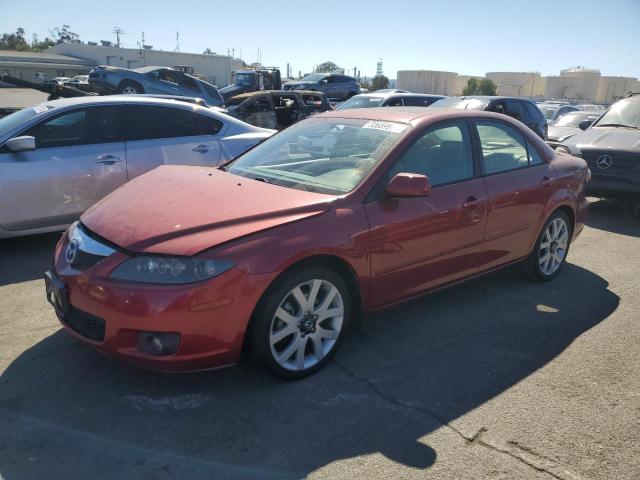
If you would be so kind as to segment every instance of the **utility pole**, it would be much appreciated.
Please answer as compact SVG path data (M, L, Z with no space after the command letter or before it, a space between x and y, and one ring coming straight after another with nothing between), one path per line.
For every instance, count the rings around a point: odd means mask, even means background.
M180 52L179 41L179 33L177 30L176 35L176 45L175 52Z
M115 26L113 29L112 33L115 33L116 35L116 47L119 48L120 48L121 45L120 40L120 35L124 35L126 33L119 27Z

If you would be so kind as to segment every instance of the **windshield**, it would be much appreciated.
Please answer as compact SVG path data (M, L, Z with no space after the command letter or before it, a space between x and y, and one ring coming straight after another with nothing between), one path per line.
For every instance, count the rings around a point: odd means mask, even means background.
M43 105L36 105L35 107L27 108L16 112L4 117L0 118L0 135L1 135L9 131L23 123L35 117L39 114L51 108Z
M553 106L537 105L541 112L542 112L546 119L550 120L558 109L559 107L557 106Z
M602 127L603 126L614 126L640 128L640 97L637 96L621 100L612 105L607 112L603 114L603 115L594 126Z
M439 100L433 103L430 107L451 108L459 109L482 110L487 106L489 102L488 100L473 98L448 97Z
M227 169L230 173L291 188L335 195L345 194L353 190L387 153L408 126L402 123L353 119L331 118L311 118L294 125L255 147L232 163Z
M252 86L254 82L253 81L254 74L250 73L236 73L235 76L235 84L238 86L243 87L248 86Z
M310 74L303 77L301 81L312 82L316 82L324 78L326 74Z
M373 97L361 95L356 95L336 107L335 110L342 110L354 108L365 108L376 107L380 106L383 102L385 98L379 97Z
M589 114L569 113L555 120L551 125L559 127L572 127L579 128L579 124L584 120L589 120L593 121L597 119L599 115L597 114Z

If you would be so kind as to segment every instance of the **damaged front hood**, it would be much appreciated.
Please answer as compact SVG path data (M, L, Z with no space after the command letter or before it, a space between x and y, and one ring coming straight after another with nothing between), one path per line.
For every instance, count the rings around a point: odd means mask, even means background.
M333 196L282 187L238 176L208 167L174 166L161 166L131 181L95 205L82 215L81 221L89 230L128 251L180 255L191 255L232 240L260 231L326 212L333 204Z

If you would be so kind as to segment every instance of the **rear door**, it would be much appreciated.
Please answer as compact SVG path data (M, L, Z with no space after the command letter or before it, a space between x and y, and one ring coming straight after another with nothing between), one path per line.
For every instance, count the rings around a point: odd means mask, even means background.
M496 120L474 120L475 129L482 158L481 166L489 197L489 210L486 227L485 242L480 269L489 269L525 257L529 252L531 238L535 235L534 229L538 224L541 216L553 193L551 186L555 177L549 164L545 162L533 146L520 131L507 123Z
M127 158L127 176L131 179L160 165L167 164L201 165L208 166L216 165L220 159L221 151L218 135L222 133L224 124L219 120L200 114L185 105L185 108L166 106L136 105L128 105L129 132L126 144Z
M473 274L477 271L482 245L487 212L487 193L483 178L474 177L474 159L472 151L472 136L466 121L447 121L432 126L405 151L382 179L364 206L370 222L372 298L376 307L416 295L435 287ZM409 198L391 198L383 192L390 179L400 172L427 174L433 187L430 196Z
M14 231L48 227L69 224L93 204L126 182L126 164L124 134L124 113L121 106L112 105L79 108L48 117L20 134L36 137L36 150L13 153L4 147L0 147L0 225L7 230Z

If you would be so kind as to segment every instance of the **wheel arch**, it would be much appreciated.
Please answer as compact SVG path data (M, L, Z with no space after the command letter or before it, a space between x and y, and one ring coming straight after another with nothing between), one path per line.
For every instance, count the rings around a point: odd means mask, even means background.
M576 213L573 207L567 203L561 203L563 204L554 205L542 219L535 231L535 234L531 241L529 251L531 252L535 246L537 240L550 217L554 214L559 211L563 212L569 219L571 231L570 240L570 244L573 239L573 235L576 227Z
M337 273L343 278L348 289L353 303L354 315L353 321L354 325L359 326L365 309L362 296L362 292L360 282L354 268L350 265L348 261L338 255L325 253L319 253L310 255L295 261L289 265L269 284L260 297L253 311L244 334L244 338L242 350L246 352L250 342L248 341L256 313L270 293L288 275L295 271L314 266L321 266L332 270Z
M129 84L133 84L138 87L139 87L141 92L144 93L144 90L145 91L143 86L139 81L127 78L126 79L122 79L118 84L116 88L118 90L120 90L123 86L124 85Z

